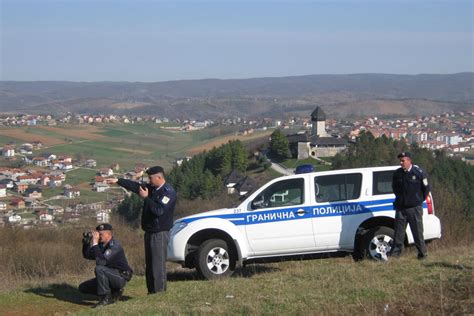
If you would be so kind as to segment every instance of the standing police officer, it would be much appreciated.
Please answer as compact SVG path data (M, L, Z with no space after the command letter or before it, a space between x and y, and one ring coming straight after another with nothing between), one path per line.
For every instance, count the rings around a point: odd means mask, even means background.
M393 256L400 256L404 243L406 227L408 222L413 235L415 244L418 251L418 259L425 259L427 256L427 250L424 239L423 232L423 210L422 205L429 193L430 189L426 175L420 167L412 164L412 155L408 152L402 152L397 156L400 161L401 168L397 169L393 174L392 187L396 197L394 203L394 207L396 211L395 220L395 233L394 240L390 254Z
M108 181L111 183L116 183L126 189L138 194L144 201L142 212L141 224L142 228L145 232L144 238L146 266L146 279L148 294L166 291L166 280L167 282L166 267L167 249L169 238L169 231L173 225L173 214L176 202L176 193L172 186L166 182L164 170L161 166L156 166L148 169L146 172L149 178L149 183L139 183L135 181L124 179L112 179Z
M112 227L108 222L97 226L95 231L92 231L92 237L89 241L86 237L83 241L83 246L82 250L84 258L96 261L95 273L96 277L84 282L79 285L79 290L83 293L91 294L100 296L100 300L94 307L104 306L115 302L120 299L125 285L131 279L133 271L129 266L123 249L119 241L113 238Z

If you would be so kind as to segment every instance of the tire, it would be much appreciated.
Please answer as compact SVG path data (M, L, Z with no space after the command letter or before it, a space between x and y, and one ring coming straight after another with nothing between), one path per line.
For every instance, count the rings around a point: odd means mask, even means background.
M234 272L236 260L233 257L226 242L220 239L210 239L201 244L196 253L195 264L197 272L204 278L209 280L212 279L225 278L230 276Z
M360 252L364 258L367 258L378 261L387 261L389 252L390 252L393 241L394 235L394 230L391 228L383 226L378 226L371 229L364 235L362 240Z

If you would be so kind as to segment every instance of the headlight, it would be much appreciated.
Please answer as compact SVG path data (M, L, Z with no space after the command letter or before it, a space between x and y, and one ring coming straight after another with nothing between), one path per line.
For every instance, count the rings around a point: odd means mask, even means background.
M187 223L182 221L175 224L170 231L170 234L171 236L175 235L187 226Z

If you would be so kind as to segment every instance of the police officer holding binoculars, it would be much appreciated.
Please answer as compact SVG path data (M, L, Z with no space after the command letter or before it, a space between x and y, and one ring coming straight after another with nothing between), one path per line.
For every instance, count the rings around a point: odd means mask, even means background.
M83 293L98 295L101 300L93 307L100 307L114 303L120 299L126 284L132 277L133 271L128 264L124 250L118 240L114 239L112 229L112 225L106 223L97 225L96 230L83 233L83 245L82 252L84 258L96 261L95 274L96 277L84 282L79 285L79 291Z

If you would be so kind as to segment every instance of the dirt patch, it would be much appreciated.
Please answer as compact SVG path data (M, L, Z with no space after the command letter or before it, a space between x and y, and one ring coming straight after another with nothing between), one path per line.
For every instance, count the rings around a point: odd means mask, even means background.
M7 136L18 139L28 142L39 141L45 145L48 146L62 144L66 142L63 140L48 136L33 134L35 133L29 133L26 131L27 130L14 128L15 129L2 129L1 132L2 135Z
M82 138L90 140L95 140L105 138L105 136L99 134L102 130L94 126L89 125L85 126L74 126L69 129L47 126L37 126L37 127L63 136L76 137Z
M111 149L119 151L129 152L132 153L136 153L141 154L148 155L152 153L152 151L148 151L135 149L126 148L112 147Z
M209 151L214 147L218 147L222 145L227 143L232 140L239 140L243 142L246 141L256 139L270 135L271 131L263 133L255 133L248 135L231 135L212 140L206 143L192 148L186 152L186 154L192 156L200 153L204 151Z

